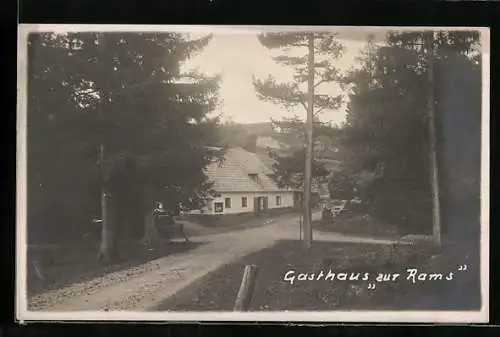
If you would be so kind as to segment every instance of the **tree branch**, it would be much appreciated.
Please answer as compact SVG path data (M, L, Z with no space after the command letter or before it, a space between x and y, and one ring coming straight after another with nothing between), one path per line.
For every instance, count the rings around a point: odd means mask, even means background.
M297 104L301 104L301 98L302 94L298 89L298 85L295 83L276 83L275 79L270 76L264 81L253 78L253 82L258 98L262 100L269 101L276 103L281 104L286 107L296 106Z
M319 115L319 114L325 110L324 108L321 108L315 111L313 111L313 116L315 116L315 117Z
M303 98L301 96L300 101L301 104L307 112L308 108Z
M323 79L314 84L314 88L316 88L320 86L322 84L328 82L326 79Z
M295 57L283 55L279 55L281 56L272 57L275 62L289 66L303 65L307 62L307 58L305 57Z
M259 42L265 47L269 49L286 49L290 47L297 47L308 46L304 41L307 33L295 32L282 32L280 33L264 33L258 35Z

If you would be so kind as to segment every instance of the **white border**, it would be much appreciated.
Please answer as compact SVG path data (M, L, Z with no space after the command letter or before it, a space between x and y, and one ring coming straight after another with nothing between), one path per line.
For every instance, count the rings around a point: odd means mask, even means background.
M489 318L489 156L490 89L489 85L490 73L490 35L489 28L479 27L353 27L271 26L195 26L161 25L98 25L20 24L18 31L18 101L17 142L16 245L16 318L20 321L185 321L235 321L292 322L379 322L410 323L487 323ZM293 31L317 30L339 32L339 39L351 33L384 33L388 31L429 30L476 30L481 32L482 68L482 114L481 227L481 283L482 307L480 311L471 312L457 311L381 311L289 312L186 312L130 312L126 311L104 312L97 311L63 312L27 311L26 285L27 257L25 246L26 237L26 174L26 142L27 130L26 126L27 62L27 37L29 32L54 31L78 32L89 31L155 31L175 31L187 33L242 34L253 34L260 31Z

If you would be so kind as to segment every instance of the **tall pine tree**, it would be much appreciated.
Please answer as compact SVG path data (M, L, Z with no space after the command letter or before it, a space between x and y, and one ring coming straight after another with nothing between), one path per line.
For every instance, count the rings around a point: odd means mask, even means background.
M260 99L282 105L286 108L294 108L301 105L306 109L306 128L303 183L304 189L304 241L307 250L312 244L311 193L313 170L313 118L325 110L333 110L339 107L341 100L341 95L334 96L328 95L315 95L316 90L323 84L334 82L338 79L338 71L331 62L343 55L343 47L332 33L316 32L286 32L281 33L268 33L259 35L260 42L267 48L281 50L284 54L274 57L275 62L290 67L293 71L293 83L279 83L270 75L266 80L253 79L255 89ZM307 85L307 90L303 87Z
M44 190L33 194L41 196L30 204L29 211L37 211L37 216L47 223L54 214L64 213L65 201L73 196L78 200L85 199L71 177L85 177L81 184L93 182L96 189L90 192L94 200L98 200L99 177L109 196L110 218L106 227L110 235L105 235L100 255L110 261L116 251L117 236L132 232L140 236L140 227L152 228L150 215L154 200L163 200L168 205L182 202L187 207L197 207L211 190L203 170L216 154L206 146L216 142L218 121L206 117L217 102L219 78L208 78L200 74L181 74L181 63L204 48L210 40L210 36L195 40L178 33L91 33L51 34L30 34L29 49L31 66L29 71L28 104L28 178L32 189L44 186ZM41 199L49 193L56 193L57 186L68 186L69 191L60 191L52 210L42 205ZM53 146L62 149L57 160L52 152ZM99 163L99 150L103 144L104 160ZM84 219L89 212L76 209L74 215L80 213ZM135 216L122 216L121 211L134 211ZM149 229L145 238L147 242L154 240ZM135 219L128 225L126 219Z
M425 32L399 32L389 34L383 47L368 43L367 52L361 57L361 67L353 71L344 80L350 93L346 125L343 131L343 142L354 154L353 163L357 164L356 170L372 170L382 163L385 170L382 177L366 185L368 194L373 202L372 213L408 227L412 231L430 233L432 223L430 210L432 201L430 176L428 103L429 91L432 87L428 83L428 57L430 53L435 59L437 84L434 95L436 103L435 110L439 121L446 112L442 108L444 102L457 99L450 96L444 97L441 88L442 79L448 76L443 70L447 64L458 58L464 59L462 70L455 68L456 73L476 68L479 60L477 50L478 34L474 32L436 32L432 50L426 50L424 43ZM442 157L443 152L439 145L439 137L442 141L442 128L438 127L438 157ZM474 114L474 108L467 113Z

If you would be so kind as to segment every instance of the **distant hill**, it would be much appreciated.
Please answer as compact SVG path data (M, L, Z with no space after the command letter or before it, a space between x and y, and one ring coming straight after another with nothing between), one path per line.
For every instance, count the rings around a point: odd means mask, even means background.
M250 124L230 123L222 125L219 129L220 144L216 144L217 146L242 147L252 150L255 146L257 138L263 136L269 136L273 134L272 124L269 122L267 123L254 123Z
M228 123L221 126L219 130L221 139L219 144L215 146L226 146L230 148L241 147L252 152L260 152L265 151L269 148L276 150L285 155L289 155L303 148L304 144L303 140L295 134L283 133L278 133L274 131L271 122L253 123L248 124L232 123ZM326 148L315 150L315 156L322 158L326 158L340 160L345 159L346 153L343 151L331 151L332 142L323 138L321 141Z
M262 123L240 124L236 124L238 125L249 134L253 135L262 136L268 136L274 133L273 128L271 122L264 122L266 123Z

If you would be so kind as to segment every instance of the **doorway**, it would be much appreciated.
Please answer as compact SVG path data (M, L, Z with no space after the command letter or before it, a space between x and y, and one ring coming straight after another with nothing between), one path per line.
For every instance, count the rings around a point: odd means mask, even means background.
M269 205L268 201L268 197L254 197L254 211L255 213L259 213L264 212L268 210L268 205Z

